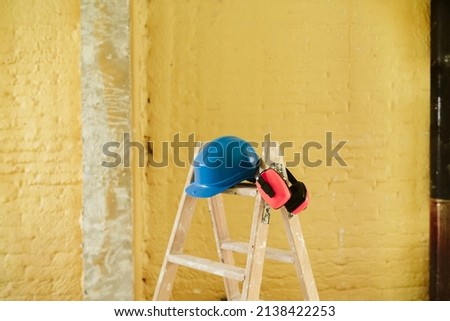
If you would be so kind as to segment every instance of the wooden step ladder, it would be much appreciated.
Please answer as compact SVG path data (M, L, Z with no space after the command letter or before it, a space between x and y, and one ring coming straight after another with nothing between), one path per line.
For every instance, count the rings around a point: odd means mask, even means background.
M209 273L223 277L227 300L259 300L263 269L265 257L282 262L294 264L304 299L318 301L319 298L299 220L298 215L292 216L283 206L281 213L291 251L270 248L266 248L270 216L270 207L263 201L254 184L241 183L229 189L223 193L245 196L254 197L255 202L249 243L239 242L230 239L224 208L223 200L221 193L207 199L219 258L219 262L182 253L197 199L183 192L154 294L153 300L169 300L171 295L177 269L179 265ZM262 154L263 164L275 164L278 170L286 177L286 172L283 159L276 142L273 147L266 146ZM247 254L246 268L235 267L233 252ZM191 165L184 188L191 183L193 176L193 166ZM239 282L243 282L242 291L240 291ZM194 157L199 152L197 147Z

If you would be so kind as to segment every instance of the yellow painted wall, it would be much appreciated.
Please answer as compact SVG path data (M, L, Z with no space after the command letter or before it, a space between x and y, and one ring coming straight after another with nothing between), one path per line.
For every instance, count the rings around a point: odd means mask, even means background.
M201 141L225 134L234 134L260 142L268 131L278 141L292 141L297 151L309 140L325 144L325 132L332 131L335 141L349 140L340 152L349 166L308 168L302 164L292 170L307 183L313 197L312 204L301 218L321 299L425 299L427 295L428 173L428 1L324 1L172 1L152 0L145 9L139 0L133 21L144 25L143 17L148 14L147 29L133 38L134 100L141 105L148 101L145 116L141 108L133 114L137 139L155 141L155 159L161 160L160 142L171 140L178 131L184 139L192 132ZM2 132L0 150L0 299L82 299L81 235L79 223L81 208L81 159L79 57L79 1L42 1L0 1L0 99ZM151 298L187 171L171 162L167 168L148 168L145 174L137 172L139 180L147 179L148 186L135 185L136 226L136 299ZM222 279L180 268L174 292L174 299L218 299L224 296ZM266 265L262 293L263 299L301 299L292 266L271 263ZM186 250L212 258L216 257L205 201L200 203ZM233 236L244 241L247 237L252 203L247 199L241 204L227 196L226 203ZM280 221L274 211L271 224L269 245L285 247L286 243ZM312 154L312 158L323 158L323 150ZM146 68L148 77L144 80L142 73ZM244 264L244 257L238 256L239 263ZM140 87L148 82L147 92ZM287 159L295 150L288 150Z
M0 106L1 110L0 163L0 300L69 300L82 298L81 275L82 271L81 252L81 232L79 222L81 211L81 149L79 47L79 1L37 0L2 0L0 4Z
M224 134L233 134L259 143L269 131L276 141L292 141L295 147L287 152L287 159L309 141L316 141L325 146L325 132L333 132L334 146L340 139L349 141L339 152L349 166L342 167L334 161L331 166L307 167L302 163L291 170L309 186L313 201L301 218L320 295L324 300L414 300L427 298L428 230L428 127L429 94L428 0L389 0L247 1L234 0L214 1L175 1L153 0L148 3L148 133L148 138L155 143L153 153L156 160L162 159L161 144L179 133L184 140L192 132L198 140L208 140ZM142 262L143 298L150 298L153 292L188 169L175 166L171 154L168 168L147 168L149 214L144 217L143 237L145 256ZM174 300L216 300L224 296L222 279L181 267L174 288ZM302 299L292 266L270 263L265 266L262 299ZM217 257L205 202L199 203L186 251L211 258ZM252 204L250 200L239 203L228 196L225 201L233 237L244 240L248 237ZM269 245L286 247L281 221L275 211L272 216ZM311 160L324 159L324 150L311 153ZM186 151L181 156L187 160Z

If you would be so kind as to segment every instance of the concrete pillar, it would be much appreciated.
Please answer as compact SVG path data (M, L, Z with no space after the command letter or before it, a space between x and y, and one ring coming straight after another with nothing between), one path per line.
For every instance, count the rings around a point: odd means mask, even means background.
M130 165L124 163L128 150L124 146L124 134L131 134L130 59L130 12L128 0L81 0L81 66L83 165L83 208L82 217L83 239L83 280L85 300L131 300L135 297L133 293L132 218L132 178ZM104 149L107 142L115 142L108 148L117 158L106 157Z

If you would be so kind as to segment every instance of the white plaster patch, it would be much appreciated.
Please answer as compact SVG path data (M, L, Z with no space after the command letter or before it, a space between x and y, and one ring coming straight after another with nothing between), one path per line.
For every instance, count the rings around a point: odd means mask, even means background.
M82 111L83 169L83 209L82 216L83 238L83 272L84 300L130 300L134 299L133 282L132 239L131 174L130 169L123 168L122 164L115 168L102 167L102 146L109 141L122 142L123 133L131 133L130 67L129 42L129 0L99 1L81 0L81 58ZM104 47L104 43L111 43L112 47ZM108 60L114 63L105 64Z

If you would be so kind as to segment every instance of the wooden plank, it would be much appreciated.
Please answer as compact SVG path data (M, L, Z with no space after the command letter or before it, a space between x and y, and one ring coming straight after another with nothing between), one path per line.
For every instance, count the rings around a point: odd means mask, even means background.
M220 194L208 199L209 212L211 217L218 255L221 262L225 263L225 264L234 266L235 264L233 252L222 247L222 243L230 238L224 207L223 199ZM224 282L226 294L229 301L241 296L239 287L239 283L234 279L224 278Z
M298 214L289 219L289 214L283 206L281 212L289 243L293 255L296 272L299 280L303 295L305 300L318 301L319 297L309 258L300 223L298 216Z
M257 193L255 199L255 205L252 219L252 223L250 237L248 245L246 269L246 277L243 286L241 299L244 301L253 300L251 301L259 300L260 290L262 279L263 270L266 251L266 246L268 233L269 221L268 217L263 220L265 203L259 193ZM263 162L259 165L263 167L271 163L271 155L273 151L279 149L273 149L270 144L266 144L263 149L262 158Z
M248 250L245 276L242 292L242 300L244 301L253 300L251 301L259 300L260 290L265 257L268 228L269 224L263 223L264 202L259 193L256 197L249 243L248 244Z
M237 186L232 187L227 190L222 193L224 194L230 194L242 196L255 197L257 194L257 190L255 184L247 183L243 183L239 184L235 185Z
M185 189L187 185L189 185L193 176L193 170L194 168L191 164L187 177L180 202L166 252L159 277L156 286L153 298L153 300L169 300L177 270L177 265L168 261L168 256L171 254L177 254L182 252L185 244L186 237L194 211L196 202L196 199L186 194ZM198 152L199 148L195 148L194 157Z
M319 301L319 297L309 258L306 245L304 240L300 222L298 215L293 216L287 211L285 207L281 207L281 214L292 254L297 275L302 291L305 300ZM280 154L278 149L271 155L273 161L282 165L283 176L287 179L286 169L283 156Z
M245 273L245 269L217 262L207 259L184 254L173 254L168 256L168 261L175 264L180 265L201 271L224 277L229 278L240 281L244 280Z
M267 247L266 250L266 258L280 262L293 264L294 260L290 251L278 249ZM232 241L222 242L222 249L224 249L240 253L247 254L248 252L248 243L244 242Z

